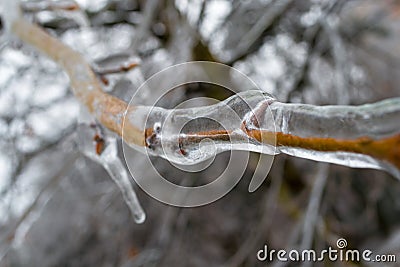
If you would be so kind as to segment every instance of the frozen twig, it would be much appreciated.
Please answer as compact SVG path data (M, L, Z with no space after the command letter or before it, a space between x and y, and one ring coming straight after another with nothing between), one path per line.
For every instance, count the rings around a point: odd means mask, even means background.
M138 66L140 62L139 58L132 56L126 58L126 55L122 55L125 57L123 59L120 55L116 56L114 56L114 60L115 58L117 62L109 63L105 59L97 62L92 65L94 72L98 75L99 79L104 83L102 84L109 85L110 82L106 76L107 75L121 73L130 71Z
M138 58L134 57L129 57L128 59L124 59L123 62L120 62L117 64L106 66L99 64L97 64L93 67L96 74L101 75L113 74L117 73L126 72L131 70L139 65L139 61Z

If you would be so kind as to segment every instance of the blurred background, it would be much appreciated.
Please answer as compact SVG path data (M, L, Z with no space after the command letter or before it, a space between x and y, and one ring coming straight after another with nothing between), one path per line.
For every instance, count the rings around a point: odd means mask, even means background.
M319 252L328 246L336 247L337 238L346 238L349 248L371 250L376 253L397 254L400 261L400 182L383 171L353 169L280 155L276 157L268 178L257 192L247 193L248 185L260 155L251 153L250 162L241 181L228 195L216 202L200 208L176 208L159 203L137 188L138 197L147 215L146 221L139 225L135 223L120 191L101 164L84 155L77 146L81 137L77 128L80 115L78 102L71 93L68 78L57 65L28 46L3 34L0 38L0 266L301 266L282 262L262 263L257 260L256 254L266 243L270 249L315 249ZM235 67L253 79L261 89L273 95L281 102L304 103L319 105L369 103L400 95L400 0L257 0L247 1L203 0L97 0L76 0L82 10L73 11L51 10L31 10L25 15L62 41L84 54L88 61L99 69L134 58L140 66L126 72L108 75L104 90L127 101L144 80L168 66L192 60L216 61ZM223 153L217 157L211 167L199 173L178 175L175 167L160 159L154 159L155 167L179 184L207 183L226 166L230 153ZM205 96L222 100L231 94L227 90L193 83L169 96L166 102L172 106L192 97ZM312 266L347 266L344 262L324 262ZM119 155L122 160L121 140L118 140ZM361 266L366 263L346 263Z

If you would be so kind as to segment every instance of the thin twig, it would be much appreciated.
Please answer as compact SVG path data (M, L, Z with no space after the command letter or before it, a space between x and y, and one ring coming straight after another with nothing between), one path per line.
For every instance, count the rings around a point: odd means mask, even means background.
M239 41L237 46L234 51L234 54L229 61L234 62L243 57L255 42L259 39L263 32L267 30L276 20L280 18L282 14L286 11L294 0L283 0L279 1L276 1L269 6L266 11L258 20L255 24Z

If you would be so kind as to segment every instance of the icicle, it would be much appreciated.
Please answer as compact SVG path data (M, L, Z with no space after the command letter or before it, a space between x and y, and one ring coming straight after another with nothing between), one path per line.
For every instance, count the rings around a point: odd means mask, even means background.
M130 182L128 174L125 167L122 163L120 159L117 154L117 144L115 138L109 138L107 142L108 144L104 150L101 154L100 158L100 162L104 167L110 175L119 188L122 194L124 199L130 210L134 218L135 222L139 223L143 223L145 220L145 214L139 202Z
M115 137L105 136L104 135L98 125L93 122L91 117L87 112L82 111L83 114L79 117L81 121L78 127L79 147L85 156L102 165L106 170L118 187L122 194L124 199L130 210L136 223L143 223L145 220L145 214L138 200L135 192L132 187L127 171L121 160L118 156L117 149L117 141ZM86 108L82 107L83 111Z

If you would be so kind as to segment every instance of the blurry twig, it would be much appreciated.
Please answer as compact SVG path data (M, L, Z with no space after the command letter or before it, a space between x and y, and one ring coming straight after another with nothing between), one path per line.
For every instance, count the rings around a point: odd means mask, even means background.
M318 218L319 210L320 205L323 194L325 187L329 171L329 164L324 164L322 163L318 165L315 181L309 200L309 201L303 221L302 240L300 246L300 250L306 250L311 247L314 235L315 226ZM307 264L306 266L311 266ZM308 263L311 264L311 262Z
M196 26L197 32L200 32L200 28L204 20L205 16L205 12L207 7L207 3L209 3L205 0L202 0L201 8L199 13L199 17L197 21Z
M37 1L21 2L21 7L23 11L30 12L37 12L47 10L61 10L74 11L80 9L78 4L73 0L50 1L48 0L40 0L42 1Z
M297 249L298 248L296 245L297 242L301 234L301 227L302 222L301 220L297 222L292 229L291 233L289 235L287 243L285 249L287 251L289 251L293 249ZM272 267L280 267L287 266L288 264L288 262L280 261L275 261L272 265Z
M272 25L273 25L274 21L278 19L287 9L294 0L283 0L279 1L272 3L267 7L265 12L258 20L254 25L240 40L229 62L234 62L246 55L250 49L253 44L261 37L262 33Z
M105 75L127 72L135 68L139 65L140 61L137 57L131 56L130 57L121 59L122 58L117 58L118 62L113 64L101 64L106 62L97 62L92 65L94 72L98 75L100 79L105 85L109 85L109 81Z
M276 173L272 173L269 175L274 177L271 182L271 186L263 199L264 205L262 205L262 210L261 212L262 216L258 224L248 236L241 246L235 254L224 266L228 267L232 267L241 266L241 265L249 255L253 252L269 229L271 224L274 213L277 207L277 203L282 183L284 165L282 159L276 167Z
M93 67L96 74L102 75L113 74L122 72L126 72L138 66L139 65L138 60L136 57L132 57L125 60L119 64L110 66L102 66L97 64Z
M330 40L331 47L334 60L335 72L335 81L337 96L338 99L337 104L349 104L350 100L349 91L349 80L348 73L349 73L347 61L347 53L343 41L338 32L336 23L323 20L322 25Z
M151 29L151 24L152 24L157 12L159 8L163 3L165 1L153 0L147 0L149 1L145 1L144 13L140 24L134 39L132 42L132 47L135 52L138 48L138 45L141 44L144 39L148 34L148 33Z

